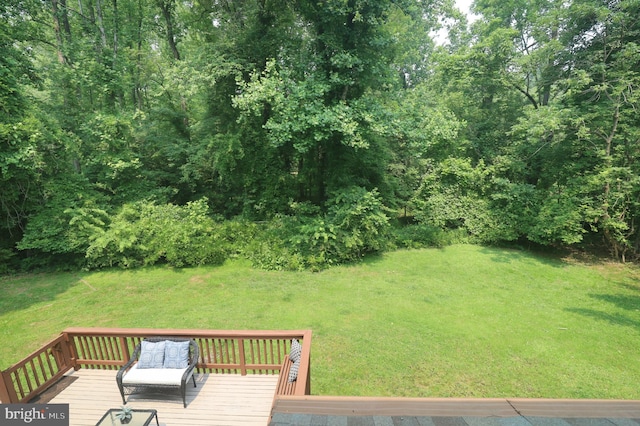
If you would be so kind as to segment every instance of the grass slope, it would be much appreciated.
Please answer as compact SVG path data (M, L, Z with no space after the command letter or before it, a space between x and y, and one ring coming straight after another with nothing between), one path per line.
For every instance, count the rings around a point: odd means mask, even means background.
M166 268L72 274L56 274L0 279L0 366L3 370L69 326L238 329L312 329L312 393L328 395L595 398L640 399L640 272L638 268L613 264L582 265L516 251L462 245L438 249L392 252L357 265L338 267L319 273L271 272L256 270L241 262L230 262L220 267L175 270Z

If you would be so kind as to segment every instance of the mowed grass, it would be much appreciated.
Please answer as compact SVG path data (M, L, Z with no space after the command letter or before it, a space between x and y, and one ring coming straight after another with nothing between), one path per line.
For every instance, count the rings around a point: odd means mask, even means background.
M582 264L519 251L460 245L445 248L395 252L368 259L362 264L333 268L319 273L269 272L252 269L248 264L234 260L222 266L179 270L158 267L133 271L110 271L75 274L52 274L0 279L0 368L5 369L69 326L228 329L312 329L312 394L329 395L407 396L416 397L519 397L640 399L640 268L606 263Z

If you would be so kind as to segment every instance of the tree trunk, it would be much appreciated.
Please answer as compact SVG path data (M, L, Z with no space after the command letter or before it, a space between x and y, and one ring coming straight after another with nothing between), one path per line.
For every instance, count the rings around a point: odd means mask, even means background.
M609 210L610 206L609 200L611 193L611 183L606 179L603 190L603 195L602 218L605 224L604 235L607 244L611 247L613 256L624 262L624 258L625 248L611 232L608 226L606 226L607 221L611 220L611 214ZM612 150L613 140L616 134L620 117L620 106L616 103L611 131L606 135L604 135L605 145L605 165L606 169L610 169L612 166Z
M176 60L180 60L180 54L178 50L174 32L172 15L173 3L174 0L158 0L158 5L160 8L165 21L166 27L166 38L174 59Z
M140 110L142 110L144 105L143 98L143 89L141 83L141 74L143 55L142 56L143 38L142 26L143 24L143 11L142 0L138 0L138 13L136 31L136 36L137 40L136 47L136 57L135 66L132 71L133 77L133 82L134 82L132 91L133 103Z
M114 17L113 20L113 66L115 70L117 59L118 51L119 45L118 47L119 20L118 13L117 0L112 0Z
M62 13L59 4L58 0L51 0L52 8L52 12L54 24L54 29L56 41L57 51L57 55L59 63L63 64L67 64L67 59L64 53L64 39L62 35L61 28L61 21L60 17Z
M105 32L102 9L101 0L96 0L96 10L97 22L98 28L100 32L101 46L102 50L106 49L107 45L106 32Z
M60 12L60 18L62 23L62 27L64 31L64 35L67 42L71 42L72 37L71 36L71 29L68 17L68 12L66 2L66 0L59 0Z

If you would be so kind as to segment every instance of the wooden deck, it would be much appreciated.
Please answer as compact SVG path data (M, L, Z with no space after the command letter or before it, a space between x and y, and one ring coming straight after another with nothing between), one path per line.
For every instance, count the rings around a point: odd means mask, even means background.
M239 425L244 426L255 425L264 426L268 425L277 382L279 375L196 374L197 387L187 386L187 408L183 408L181 397L177 393L164 395L158 394L132 395L128 397L127 405L138 409L157 409L160 426L188 425L193 426L232 426ZM118 408L123 404L115 380L116 370L103 370L82 369L68 374L76 380L48 402L53 403L70 403L70 426L94 426L105 412L111 408Z
M327 396L281 396L274 398L279 375L196 374L197 388L189 387L187 393L188 408L183 408L181 399L177 394L129 395L127 405L141 409L157 409L160 426L250 426L354 425L367 426L395 425L466 426L552 426L599 425L640 426L640 401L524 399L412 398L337 397ZM70 404L70 426L93 426L108 409L121 407L122 403L115 381L115 370L82 369L67 375L74 381L48 402Z

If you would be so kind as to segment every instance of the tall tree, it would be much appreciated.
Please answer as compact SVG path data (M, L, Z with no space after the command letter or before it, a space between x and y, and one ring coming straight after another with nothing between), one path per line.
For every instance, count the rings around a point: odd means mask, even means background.
M575 46L577 59L568 82L570 92L567 101L580 114L576 124L576 137L586 142L583 149L591 151L596 163L587 173L595 199L592 205L595 211L590 211L595 229L602 233L604 240L616 258L623 260L640 257L640 235L638 228L640 169L640 139L638 110L640 106L640 96L637 89L640 85L640 20L637 14L639 3L634 0L624 0L619 2L604 4L586 1L577 3L573 22L580 23L579 41Z
M261 117L271 145L291 155L287 173L296 176L297 199L322 205L331 192L354 184L367 188L383 185L384 169L378 166L387 162L386 150L381 141L381 132L375 121L375 101L371 103L370 92L380 93L393 86L400 78L393 68L394 50L394 36L390 31L389 19L392 14L402 12L396 5L383 1L370 0L357 2L301 2L296 10L301 27L308 29L301 34L296 51L285 51L277 56L265 71L254 74L251 82L242 87L242 92L236 99L236 105L254 117Z
M3 53L0 57L0 241L0 258L6 263L7 254L15 254L15 245L23 236L30 220L46 203L50 194L47 190L48 183L60 176L67 176L71 169L65 149L68 140L55 121L39 110L37 99L34 95L42 82L32 63L33 41L41 36L35 23L40 16L37 4L28 2L2 2L0 4L0 49Z
M538 204L527 236L534 241L544 243L579 243L588 232L600 235L605 246L619 259L636 258L638 254L637 214L638 210L638 149L637 118L638 98L635 88L640 83L638 71L638 19L631 11L639 6L635 0L604 4L587 0L582 0L548 10L546 14L555 17L562 11L563 20L554 24L558 31L531 31L538 34L555 34L544 42L553 46L552 64L553 72L538 72L540 78L536 84L539 102L532 106L513 129L514 141L507 156L513 159L510 177L536 186ZM550 22L542 12L536 22ZM537 50L545 50L544 43L537 43Z

